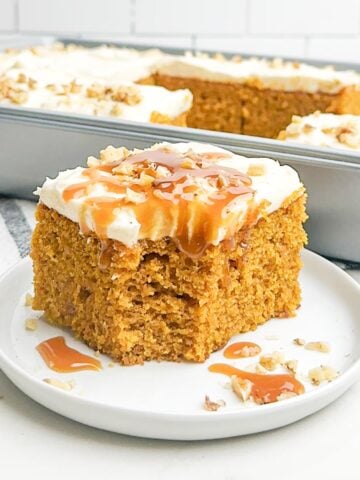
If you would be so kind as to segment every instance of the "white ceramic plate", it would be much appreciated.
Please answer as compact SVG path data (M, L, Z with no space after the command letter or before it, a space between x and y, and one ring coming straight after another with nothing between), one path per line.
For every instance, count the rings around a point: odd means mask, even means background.
M215 352L205 364L153 362L133 367L109 366L109 357L100 356L104 369L100 372L85 371L68 374L58 374L48 369L35 349L39 342L59 334L65 336L68 344L87 354L94 354L91 350L75 339L67 332L39 320L39 328L32 333L24 329L25 320L36 314L23 304L25 292L31 291L32 272L30 259L25 259L0 279L0 366L8 377L26 394L48 408L67 417L88 425L116 432L145 437L184 440L212 439L242 435L280 427L300 419L322 408L337 398L359 377L360 369L360 288L348 275L329 262L306 250L302 274L303 302L296 318L271 320L256 331L234 337L233 341L241 339L256 342L263 348L263 353L281 350L287 359L297 359L299 363L300 379L305 384L306 394L269 405L243 405L226 385L229 379L221 375L208 372L208 366L216 362L229 363L245 369L257 359L225 360L221 351ZM306 380L307 370L321 364L331 365L340 371L340 376L332 382L314 388ZM291 342L298 336L310 341L328 341L332 347L331 352L326 354L297 347ZM74 380L76 385L69 393L43 382L43 378L56 378L62 381ZM227 404L216 412L204 411L203 401L206 394L213 400L223 399Z

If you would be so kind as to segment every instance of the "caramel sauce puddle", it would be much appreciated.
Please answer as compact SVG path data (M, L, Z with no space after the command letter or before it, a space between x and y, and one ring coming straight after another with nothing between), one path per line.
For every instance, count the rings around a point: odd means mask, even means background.
M92 370L99 371L102 367L100 361L92 357L86 355L72 348L67 345L63 336L57 336L42 342L36 348L48 367L53 370L60 373L67 373L86 370Z
M231 359L243 358L252 357L258 355L261 351L261 347L255 343L251 342L237 342L230 345L225 349L224 353L224 357Z
M255 402L259 404L270 403L278 401L279 396L284 393L293 393L297 395L303 394L305 390L303 385L294 377L288 374L275 374L267 375L254 373L241 370L230 365L218 363L209 366L209 371L215 373L220 373L232 377L234 375L243 380L248 380L253 383L251 392Z

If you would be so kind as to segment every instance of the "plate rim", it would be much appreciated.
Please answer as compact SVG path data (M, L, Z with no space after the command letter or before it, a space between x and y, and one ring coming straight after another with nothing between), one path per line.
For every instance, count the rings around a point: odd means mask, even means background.
M19 375L27 382L33 385L47 396L56 397L67 403L75 402L77 407L93 407L128 416L139 415L154 420L179 420L188 423L195 422L220 423L224 420L228 421L234 419L238 420L244 418L250 419L259 415L275 414L279 411L290 410L299 406L309 405L314 400L329 396L337 391L343 392L352 386L358 375L360 378L360 355L354 361L342 374L333 381L325 385L320 389L312 390L302 395L291 398L284 402L276 402L250 408L233 411L221 409L214 415L207 415L214 412L201 411L192 413L172 412L163 412L119 406L89 399L63 391L52 386L33 376L12 360L0 349L0 368L16 387L23 391L22 387L13 381L7 372ZM318 254L307 249L303 249L302 254L304 261L307 257L320 263L329 268L347 282L360 294L360 285L349 275L336 265ZM32 262L30 256L26 256L7 269L0 277L0 290L4 280L14 271ZM35 399L30 395L26 394L50 410L54 410Z

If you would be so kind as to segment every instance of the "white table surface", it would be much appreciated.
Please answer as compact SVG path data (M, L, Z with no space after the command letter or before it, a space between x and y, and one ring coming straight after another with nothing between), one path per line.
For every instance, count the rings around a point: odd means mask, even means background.
M144 479L151 480L200 479L288 480L323 478L327 480L360 480L359 460L360 432L360 381L356 384L342 397L325 409L292 425L269 432L231 439L197 442L176 442L141 439L114 434L84 426L62 417L37 404L22 393L0 372L0 478L5 480L30 479L49 479L53 480L76 479ZM350 274L360 283L360 269Z

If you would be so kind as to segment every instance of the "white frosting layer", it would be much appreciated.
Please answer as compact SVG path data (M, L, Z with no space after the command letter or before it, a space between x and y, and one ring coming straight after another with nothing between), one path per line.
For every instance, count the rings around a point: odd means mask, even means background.
M135 82L147 78L156 72L161 74L214 81L229 82L252 85L257 87L288 91L321 92L334 94L349 86L359 87L360 83L360 75L352 71L337 71L330 67L321 68L301 63L282 61L278 59L270 60L257 58L245 59L238 61L210 57L203 54L169 55L155 49L143 51L106 46L96 48L62 47L38 47L0 55L0 75L16 75L23 73L32 78L48 83L68 83L74 80L81 84L98 83L121 83Z
M350 115L323 114L319 112L303 117L293 116L292 122L284 131L280 133L279 138L288 142L294 142L316 146L320 146L351 150L360 150L360 116Z
M15 89L25 92L27 97L26 101L21 100L18 104L25 107L53 110L83 114L115 117L128 120L143 121L149 121L153 112L158 112L171 118L175 118L190 109L192 104L192 93L188 90L180 90L173 92L161 87L137 85L136 87L142 100L138 103L129 105L123 102L114 101L110 99L89 98L86 93L87 87L96 84L112 88L126 87L134 82L149 77L152 73L157 60L164 55L158 50L149 50L142 52L131 49L122 49L104 46L90 49L80 48L60 48L38 47L34 49L0 55L0 84L2 78L13 80ZM60 95L63 86L75 81L81 88L79 92ZM21 76L37 83L32 88L25 82L18 81ZM15 103L12 99L5 98L0 101L4 104L11 105ZM52 90L46 87L49 85L54 86Z
M49 83L68 82L76 79L79 83L86 82L118 82L122 83L133 82L149 77L153 72L158 60L165 55L158 50L138 51L134 49L119 48L107 46L92 48L64 48L40 47L0 54L0 75L9 71L22 72L35 79L41 76L48 76Z
M20 106L25 107L81 114L116 118L120 119L146 122L151 120L152 113L157 112L170 118L175 118L190 109L192 104L192 93L188 90L182 90L170 91L162 87L146 85L134 85L133 87L138 93L140 101L134 104L129 104L110 99L90 98L86 95L87 88L86 84L82 84L80 92L74 93L68 93L64 95L57 94L43 86L32 90L23 86L22 87L27 93L27 97L26 101L22 102ZM129 87L131 84L114 85L107 85L115 88ZM11 107L12 102L5 98L2 103ZM62 84L55 84L55 90L62 91Z
M244 173L248 172L252 180L252 187L255 192L254 197L254 204L261 207L258 217L266 215L280 208L284 201L295 192L302 193L302 185L295 170L288 166L282 166L277 162L271 159L249 158L233 154L223 149L211 145L195 143L187 143L169 144L165 143L153 146L151 150L160 148L165 146L179 152L186 152L190 150L198 154L213 152L224 153L224 158L220 158L213 163L232 168ZM65 202L63 198L64 190L72 185L85 182L87 178L82 175L84 171L80 166L74 169L62 172L54 179L47 179L42 187L37 190L36 194L40 196L40 201L76 223L80 223L84 203L94 197L124 198L125 195L109 192L103 184L97 184L88 189L86 195ZM107 228L107 237L121 242L128 246L132 246L143 237L141 233L141 226L138 221L130 202L124 207L118 208L114 219ZM244 222L250 205L248 195L240 195L231 202L223 213L225 219L230 212L236 214L237 224L237 229L240 229ZM176 225L167 223L165 219L158 215L159 212L149 212L153 217L153 227L149 236L153 240L157 240L166 236L173 236ZM226 237L227 232L225 228L219 230L217 238L211 243L217 244ZM86 226L91 230L95 231L91 215L86 215ZM207 186L203 191L204 197L202 201L208 200L207 196L211 194L211 187ZM191 224L187 229L191 232ZM252 172L257 174L252 176Z
M240 83L253 85L264 88L271 88L276 90L295 91L302 91L312 93L318 92L335 93L346 87L360 84L360 76L352 71L337 71L329 67L320 68L302 63L284 62L279 59L270 61L265 59L253 58L239 61L219 60L209 57L189 54L184 56L160 59L157 69L159 73L166 75L194 78L199 78L212 81Z
M198 78L211 81L229 82L253 85L257 87L288 91L302 91L313 93L320 91L333 94L338 92L346 86L360 86L360 75L352 71L337 71L329 67L320 68L305 64L292 62L286 62L276 59L271 61L257 58L245 59L240 61L220 60L201 55L194 55L190 54L183 56L175 56L159 59L157 70L160 74L191 78Z

